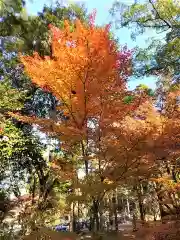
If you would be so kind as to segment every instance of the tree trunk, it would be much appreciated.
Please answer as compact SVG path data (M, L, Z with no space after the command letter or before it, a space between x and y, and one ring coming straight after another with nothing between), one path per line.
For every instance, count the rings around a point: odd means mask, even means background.
M141 200L142 199L139 199L139 203L140 217L140 218L143 223L145 219L144 216L143 204Z
M145 213L143 201L142 196L142 187L140 183L137 188L138 202L139 204L140 218L142 222L143 224L145 220Z
M130 208L129 199L127 197L127 213L129 220L130 218Z
M112 214L112 210L110 206L109 213L109 230L112 230L113 225Z
M71 224L70 229L73 233L74 232L76 231L76 220L75 209L75 205L76 204L72 203L71 208L71 222L70 226Z
M103 205L101 201L99 208L99 214L100 228L101 232L102 231L104 227L104 223L103 212Z
M116 206L114 209L115 223L115 230L118 231L118 220Z
M161 187L159 184L155 183L154 182L155 188L155 189L158 201L159 209L162 223L163 223L164 209L163 211L162 200L162 195L161 197L159 192Z
M99 231L100 227L99 216L99 204L98 200L93 200L93 213L94 219L96 223L96 229L93 230Z
M98 212L95 212L95 216L96 226L96 231L99 231L100 230L100 226L99 219Z
M95 222L94 215L93 213L90 217L90 229L88 230L93 231L94 231L95 227Z
M82 140L81 144L82 154L84 158L84 163L86 176L87 176L89 172L88 169L89 169L87 157L88 156L87 151L85 148L84 143Z
M133 231L137 231L136 220L136 215L134 211L133 216L133 222L132 223L133 227Z
M117 212L116 199L115 194L112 199L113 207L114 216L115 222L114 221L115 226L115 230L118 231L118 221Z

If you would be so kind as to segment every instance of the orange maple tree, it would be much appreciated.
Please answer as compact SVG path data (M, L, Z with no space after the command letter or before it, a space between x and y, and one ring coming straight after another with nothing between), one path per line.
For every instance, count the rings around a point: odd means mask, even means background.
M33 117L12 115L23 121L36 124L40 126L41 130L55 135L66 142L66 147L76 142L82 143L82 156L88 158L88 146L93 140L94 148L99 148L99 141L101 133L106 129L110 130L113 123L122 121L127 115L132 113L146 97L144 93L134 97L132 92L128 92L126 88L126 81L131 72L131 58L132 52L125 47L119 51L116 42L110 36L110 24L103 27L99 27L95 26L94 21L95 15L92 14L89 24L85 24L77 20L72 27L69 22L65 21L64 26L62 30L50 25L52 36L52 40L53 58L48 57L42 58L36 53L32 56L27 56L21 55L20 58L25 67L25 70L33 82L45 90L51 92L59 102L59 106L56 107L56 111L61 111L67 120L60 118L55 114L53 118L47 119L40 119ZM127 104L124 99L127 95L134 99Z

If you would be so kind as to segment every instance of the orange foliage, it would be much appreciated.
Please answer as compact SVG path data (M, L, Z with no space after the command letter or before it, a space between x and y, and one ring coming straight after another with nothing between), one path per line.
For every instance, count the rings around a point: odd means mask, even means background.
M121 79L115 66L118 59L118 53L115 48L115 44L110 40L108 31L104 28L90 28L77 21L75 25L75 30L71 31L69 23L65 21L65 29L59 32L52 27L53 39L52 45L53 49L53 59L47 58L44 60L39 57L36 52L33 57L27 56L21 56L21 60L25 66L25 68L32 81L43 88L52 92L55 97L63 103L62 109L65 115L69 115L71 119L71 126L75 125L77 128L82 128L87 117L93 117L101 112L101 95L105 101L105 98L109 96L109 92L121 91L122 87L124 90L124 79Z
M69 23L65 21L63 30L58 29L50 25L53 36L52 42L53 58L47 57L43 59L36 53L32 56L19 56L25 67L25 70L34 83L48 91L52 92L55 97L59 100L61 104L57 109L63 111L64 116L68 117L68 121L62 121L62 119L36 119L29 117L17 116L21 120L40 125L44 131L57 134L61 132L61 140L64 136L64 140L75 138L81 140L87 137L88 121L94 119L98 120L101 127L120 121L128 114L139 105L139 100L144 98L143 94L135 99L131 104L125 104L123 100L126 95L130 95L126 88L126 80L130 73L131 52L125 48L120 51L118 51L115 41L110 39L109 26L101 27L95 27L92 22L88 25L84 24L77 20L75 23L73 32Z
M162 115L155 109L152 102L147 100L145 93L141 90L138 97L136 92L128 92L126 88L126 82L127 78L130 74L131 58L131 52L125 48L118 51L117 46L114 40L110 39L109 26L101 27L95 27L92 20L90 25L84 24L77 20L74 25L74 30L66 20L62 30L50 26L52 33L52 40L53 58L48 57L42 58L36 53L32 56L20 56L21 60L25 67L25 70L33 82L42 88L46 91L50 91L60 103L56 110L64 113L66 120L56 118L46 119L40 119L24 116L11 115L23 121L39 125L43 131L56 135L63 141L68 141L68 145L74 142L86 140L88 143L88 148L92 149L92 153L96 155L95 159L98 159L107 176L109 176L112 167L116 180L128 170L132 170L140 165L143 173L146 173L154 167L157 156L165 152L167 157L177 156L179 153L178 147L173 149L172 143L180 144L179 131L180 133L179 114L179 107L174 111L174 106L175 94L170 94L166 110L166 114ZM127 104L123 99L128 95L134 95L133 101ZM83 157L87 156L85 153Z
M153 107L152 103L147 101L143 104L135 111L134 110L133 116L126 116L123 121L117 123L109 130L107 135L103 139L103 151L101 151L102 159L105 159L106 174L110 174L110 179L121 180L126 177L139 174L147 175L151 169L155 164L155 157L152 151L152 146L158 137L159 133L158 128L160 128L159 116ZM138 171L140 166L140 172Z
M114 126L103 139L103 151L101 151L101 158L106 160L104 164L106 167L106 173L111 179L120 180L129 177L141 176L146 179L152 176L156 176L158 179L160 168L161 164L163 168L167 161L171 166L175 166L180 153L180 140L179 136L180 128L180 121L177 117L178 111L177 109L174 115L172 111L172 106L166 108L166 113L162 114L158 112L151 101L147 101L135 110L133 116L126 116L122 122L114 124ZM179 183L175 183L171 184L172 179L168 180L163 175L163 182L170 187L167 187L176 191L178 189ZM170 98L167 106L172 100ZM169 115L169 111L171 111L171 116Z

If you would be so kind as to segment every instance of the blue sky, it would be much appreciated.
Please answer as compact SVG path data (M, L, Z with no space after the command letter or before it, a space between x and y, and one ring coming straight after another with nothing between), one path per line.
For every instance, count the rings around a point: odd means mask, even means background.
M109 11L114 1L115 0L83 0L85 1L80 1L82 2L86 5L88 12L92 12L93 9L96 9L97 11L96 23L99 25L104 25L102 24L108 23L112 20ZM148 37L154 35L154 33L152 32L147 32L146 34L139 36L136 40L136 42L131 39L131 31L126 28L122 28L124 29L116 30L114 28L114 33L118 38L121 45L128 44L126 45L130 48L136 47L134 46L138 45L144 48L147 44L146 40L147 41ZM56 1L50 0L34 0L32 1L28 1L27 6L28 13L33 15L37 14L37 12L41 11L44 5L44 4L49 5ZM145 78L133 80L129 82L129 86L131 89L141 83L147 84L149 87L154 88L155 86L155 79L152 77L148 77L150 78ZM123 2L127 4L132 4L134 0L121 0L121 2ZM79 2L77 1L65 1L68 2Z

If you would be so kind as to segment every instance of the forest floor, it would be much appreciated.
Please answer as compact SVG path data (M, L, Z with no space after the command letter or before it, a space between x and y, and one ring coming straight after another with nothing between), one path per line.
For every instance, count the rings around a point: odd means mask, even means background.
M124 230L120 231L119 236L116 236L118 237L110 240L134 240L132 239L139 240L180 240L180 221L171 221L167 222L164 224L163 225L161 221L158 221L154 222L148 222L147 224L143 225L139 223L137 225L137 231L135 232L133 232L132 227L132 225L124 225Z
M96 236L98 237L91 237L87 235L87 236L82 239L86 240L90 239L97 240L180 240L180 222L175 222L171 221L166 223L167 224L163 224L159 221L155 222L148 222L147 224L143 225L139 223L137 225L137 231L133 232L132 228L132 224L121 224L120 227L120 231L117 233L113 232L109 233L103 233L99 235L102 237Z
M133 232L132 228L132 224L122 224L121 223L119 232L104 232L96 234L89 233L87 232L82 235L77 236L76 234L68 232L57 232L44 228L40 229L38 232L36 231L28 236L25 237L24 240L34 240L41 239L46 236L47 237L42 239L63 240L180 240L180 221L171 221L164 224L160 222L148 222L147 224L143 225L139 223L137 223L137 231Z

